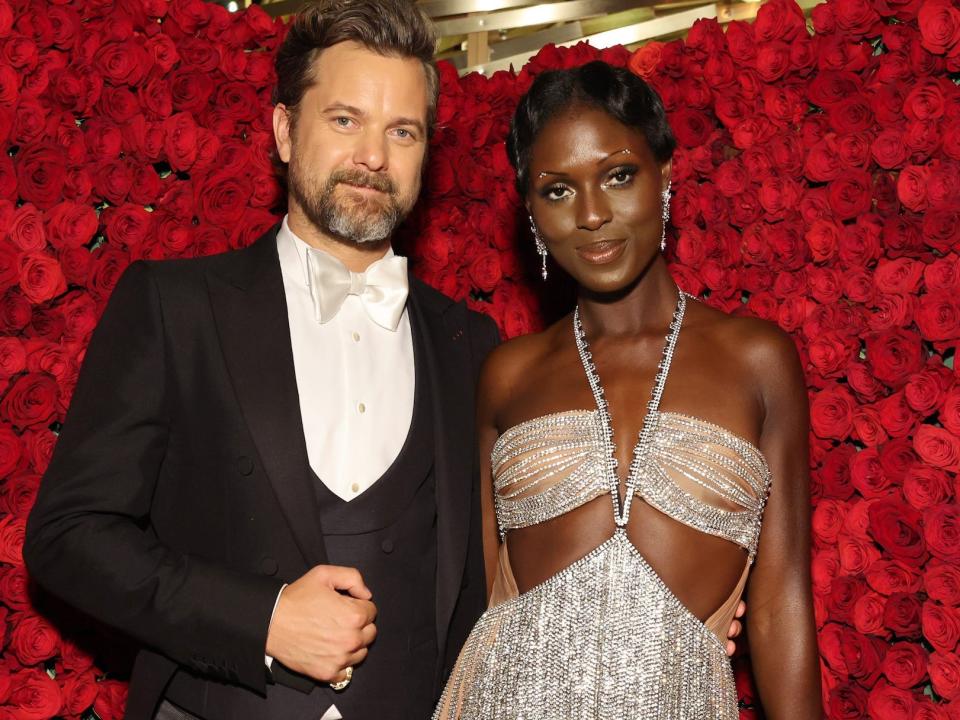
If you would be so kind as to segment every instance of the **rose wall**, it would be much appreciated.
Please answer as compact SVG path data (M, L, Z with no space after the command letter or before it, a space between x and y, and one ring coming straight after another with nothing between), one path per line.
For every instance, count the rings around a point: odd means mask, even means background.
M960 7L949 0L831 0L813 9L811 26L791 1L771 0L752 24L698 21L684 41L648 44L639 51L545 48L519 72L459 78L451 66L442 63L442 98L422 200L399 240L424 280L495 318L506 338L535 329L562 307L567 288L555 278L541 288L503 143L513 106L537 72L598 58L629 66L660 90L677 137L669 255L677 282L719 308L773 320L792 335L803 358L811 401L813 578L827 714L833 718L960 718L960 385L953 364L960 328ZM130 644L36 592L24 571L21 554L24 524L72 393L87 341L119 275L132 260L204 255L247 245L281 215L284 192L271 167L270 97L273 53L285 29L256 7L235 15L199 0L0 0L0 283L0 719L121 717ZM756 713L745 657L738 659L745 717Z

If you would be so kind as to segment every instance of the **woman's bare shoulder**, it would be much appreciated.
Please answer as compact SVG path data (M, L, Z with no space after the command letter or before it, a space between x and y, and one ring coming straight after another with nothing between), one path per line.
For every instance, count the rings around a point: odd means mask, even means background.
M560 321L541 332L516 337L501 344L487 357L481 369L478 391L478 402L494 412L516 393L521 384L526 387L535 380L537 371L556 349L561 340Z

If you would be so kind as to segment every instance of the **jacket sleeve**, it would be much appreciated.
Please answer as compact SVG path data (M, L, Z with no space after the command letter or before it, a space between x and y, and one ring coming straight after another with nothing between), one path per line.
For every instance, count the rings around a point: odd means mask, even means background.
M150 528L151 502L170 435L166 365L167 347L161 298L151 265L134 262L119 281L89 345L68 415L28 522L24 558L30 574L46 589L88 614L127 633L193 671L265 693L264 647L273 605L282 584L278 579L240 572L194 555L179 552L160 542Z

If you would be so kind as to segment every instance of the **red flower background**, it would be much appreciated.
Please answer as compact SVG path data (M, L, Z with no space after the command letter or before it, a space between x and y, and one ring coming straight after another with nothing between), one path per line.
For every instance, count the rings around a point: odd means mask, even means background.
M960 327L960 8L949 0L829 0L812 11L812 32L799 8L787 0L773 0L761 8L755 23L699 21L683 41L649 43L639 50L546 47L519 72L458 78L452 66L441 63L442 97L423 198L400 239L425 281L493 316L507 338L538 328L564 291L554 279L541 291L503 142L516 101L538 72L599 58L633 68L661 93L677 136L669 258L678 283L720 309L771 319L793 335L803 359L811 399L813 575L827 714L832 718L960 718L960 383L953 368ZM121 717L126 686L107 671L128 661L121 640L31 592L21 557L24 524L72 393L87 341L120 273L134 259L204 255L246 245L278 219L285 197L271 165L270 95L273 53L285 29L255 6L237 15L198 0L0 0L0 270L0 719ZM754 703L748 674L740 660L744 704Z

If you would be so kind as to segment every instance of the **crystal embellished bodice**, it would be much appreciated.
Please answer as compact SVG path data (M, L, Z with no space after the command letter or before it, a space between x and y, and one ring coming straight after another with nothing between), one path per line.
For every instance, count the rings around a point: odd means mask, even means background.
M622 501L608 408L577 311L574 318L576 344L597 405L596 410L573 410L530 419L505 431L496 442L491 458L499 535L561 516L604 494L610 494L617 529L609 540L541 584L518 594L503 541L491 608L479 620L462 651L434 717L493 720L584 718L737 719L737 696L723 641L756 551L763 509L770 484L770 472L757 447L719 426L691 416L658 410L686 307L686 298L681 292L628 473ZM729 599L703 622L682 604L628 539L626 529L633 500L639 499L676 521L746 549L743 574Z

